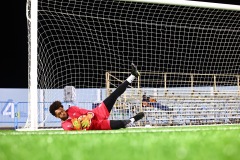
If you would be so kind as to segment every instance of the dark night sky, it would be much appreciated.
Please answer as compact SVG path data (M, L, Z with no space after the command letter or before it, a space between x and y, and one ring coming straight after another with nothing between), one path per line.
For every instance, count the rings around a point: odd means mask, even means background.
M1 27L2 49L1 57L0 62L1 73L0 84L0 88L28 88L28 79L27 81L28 73L27 40L27 28L25 12L26 2L25 0L11 0L9 1L4 1L5 5L1 5L1 10L2 12L5 8L5 12L0 15L2 16L1 23Z
M2 56L0 60L1 75L0 82L0 88L28 88L28 55L27 46L28 48L27 41L27 25L25 9L26 7L26 0L6 0L4 5L1 5L2 16L1 21L1 26L2 50ZM240 5L240 1L239 3L238 0L218 0L218 3L222 3L235 4ZM210 2L216 2L217 0L204 0ZM4 13L4 9L7 9Z

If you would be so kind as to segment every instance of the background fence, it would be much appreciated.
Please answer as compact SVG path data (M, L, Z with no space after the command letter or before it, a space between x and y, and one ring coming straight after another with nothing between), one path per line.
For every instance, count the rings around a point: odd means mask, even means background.
M233 124L240 123L240 100L207 100L201 99L193 101L189 100L170 99L156 102L151 102L151 107L144 107L141 102L122 102L118 101L116 105L112 111L109 119L127 119L131 117L137 113L141 111L145 112L145 117L135 125L140 126L144 126L149 125L153 126L180 125L188 125L221 124ZM0 128L19 128L23 127L26 123L28 119L28 102L19 102L15 103L12 101L8 101L6 102L0 102L0 108L1 112L0 119ZM39 114L38 119L39 123L39 127L48 128L61 128L61 121L53 116L49 112L49 108L50 102L46 102L44 103L39 103L38 108L38 112ZM91 110L96 107L99 103L84 102L80 102L75 105ZM65 109L68 109L69 104L63 103Z

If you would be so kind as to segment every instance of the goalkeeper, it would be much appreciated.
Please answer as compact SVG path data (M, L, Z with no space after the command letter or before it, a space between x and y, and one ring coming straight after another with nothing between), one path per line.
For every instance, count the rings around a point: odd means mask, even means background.
M66 110L64 110L63 106L60 101L56 101L51 104L49 110L52 115L62 120L61 125L64 130L108 130L115 129L126 128L127 124L135 122L143 118L145 113L141 112L127 120L108 120L111 111L117 99L120 95L124 93L128 86L134 79L140 75L140 74L137 70L136 66L132 63L132 68L131 75L108 97L100 104L95 108L93 110L89 110L77 107L78 106L71 106Z

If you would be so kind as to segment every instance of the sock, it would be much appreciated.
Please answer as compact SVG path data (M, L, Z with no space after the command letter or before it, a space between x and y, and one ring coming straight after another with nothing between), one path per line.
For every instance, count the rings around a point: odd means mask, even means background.
M130 118L131 123L135 122L135 119L134 118Z
M132 82L135 78L135 76L131 74L126 80L130 83L132 83Z

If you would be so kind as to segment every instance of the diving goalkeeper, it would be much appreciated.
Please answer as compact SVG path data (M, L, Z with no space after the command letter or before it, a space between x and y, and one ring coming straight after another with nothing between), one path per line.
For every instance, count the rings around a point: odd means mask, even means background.
M140 75L135 65L133 64L132 63L132 68L131 75L109 96L101 103L95 108L93 110L89 110L77 107L78 106L71 106L66 110L64 110L63 106L60 101L56 101L51 104L49 110L52 115L62 120L61 125L64 130L107 130L125 128L129 124L131 124L143 118L145 113L141 112L139 113L129 119L123 120L108 120L111 111L118 97L124 93L128 86L134 79Z

